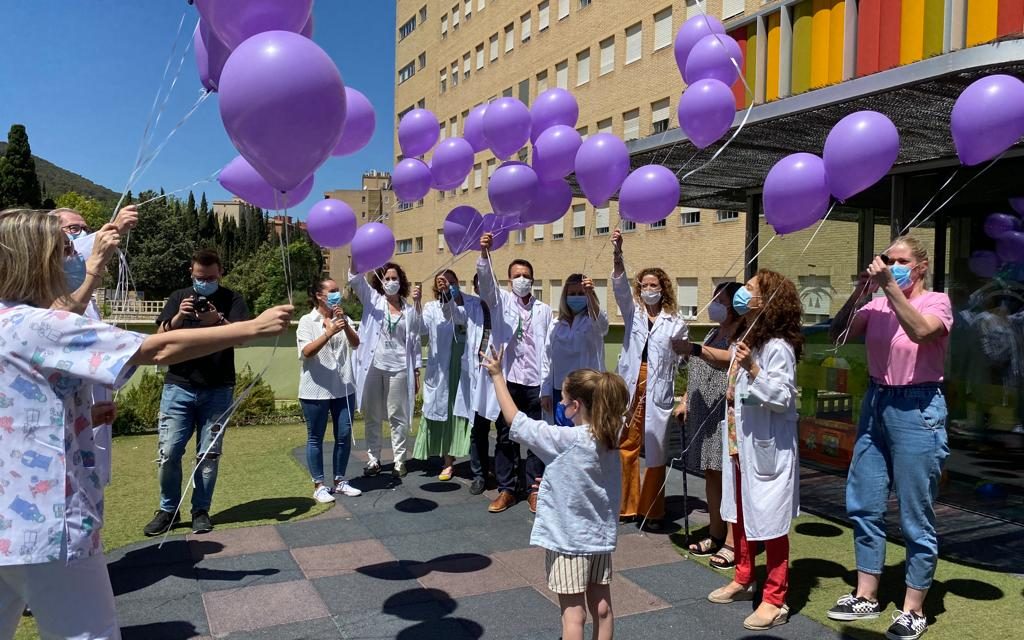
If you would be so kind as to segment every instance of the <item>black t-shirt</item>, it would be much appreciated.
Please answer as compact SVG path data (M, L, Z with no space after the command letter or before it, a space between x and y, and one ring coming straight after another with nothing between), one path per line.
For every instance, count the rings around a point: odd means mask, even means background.
M208 388L227 386L235 386L235 373L233 348L226 349L209 355L170 366L165 377L165 383ZM207 300L230 322L247 321L251 315L242 296L222 286ZM156 322L158 326L170 321L178 312L181 301L196 294L192 287L175 291L168 298L164 308ZM180 330L200 327L199 319L187 316Z

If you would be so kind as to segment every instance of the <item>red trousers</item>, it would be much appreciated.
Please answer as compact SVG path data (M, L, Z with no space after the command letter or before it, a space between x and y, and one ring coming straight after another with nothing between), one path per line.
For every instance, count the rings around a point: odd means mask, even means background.
M768 575L763 591L763 601L781 607L785 602L788 586L789 536L785 535L763 542L766 551ZM734 580L739 584L748 585L755 582L754 568L757 551L757 541L748 541L745 535L740 472L738 466L734 463L736 494L737 521L733 526L734 544L736 563Z

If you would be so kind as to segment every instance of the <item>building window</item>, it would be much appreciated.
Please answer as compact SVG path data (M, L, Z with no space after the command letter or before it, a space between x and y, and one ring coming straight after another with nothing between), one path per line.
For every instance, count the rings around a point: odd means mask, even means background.
M400 123L402 118L414 108L412 107L408 107L402 111L397 114L397 122Z
M686 14L686 18L689 19L695 16L701 15L700 4L700 0L685 0L686 7L687 11Z
M416 28L416 18L415 16L404 23L399 29L399 41L403 40L414 32Z
M526 231L523 229L519 229L515 231L515 244L524 244L526 241Z
M402 202L398 202L398 211L401 212L409 210L414 207L414 203Z
M396 246L396 253L401 254L407 254L412 252L413 243L412 239L403 239L397 241Z
M448 32L448 25L449 19L447 15L443 15L441 21L441 35L442 39L446 39Z
M451 64L450 75L450 82L452 89L459 85L459 77L458 62L454 62Z
M670 100L666 98L661 100L651 103L652 133L657 134L668 130L670 122Z
M484 65L484 46L485 45L481 44L476 47L475 51L476 57L476 66L477 70L483 69Z
M697 225L700 223L700 217L701 211L698 209L682 209L680 213L680 222L682 226Z
M642 24L638 23L627 28L625 32L626 36L626 53L625 64L629 64L641 59L642 55Z
M576 57L577 67L577 78L576 87L587 83L590 79L590 52L588 48L586 50L579 52Z
M686 319L691 320L696 318L698 309L697 303L698 297L698 282L696 278L679 278L677 281L677 303L680 314Z
M463 57L463 79L468 80L471 74L471 53L466 53Z
M591 4L591 0L579 0L579 4L581 9L586 7L590 5Z
M522 43L528 42L531 38L531 25L532 21L530 12L521 16L520 21L520 35Z
M426 52L422 52L418 57L418 70L422 70L426 65L427 61Z
M498 34L495 34L490 37L489 42L490 55L489 56L490 61L492 62L498 59L499 49L498 47L499 43L499 38Z
M623 114L623 140L628 141L640 138L640 132L639 109L634 109Z
M570 5L569 0L558 0L558 20L561 20L567 18L569 14L569 7Z
M417 101L417 108L421 109L426 108L426 103L425 98L421 98L421 99Z
M470 186L470 178L468 172L461 186L461 190L462 192L466 192L469 190Z
M542 241L544 238L544 225L537 224L539 225L534 225L534 241Z
M542 93L548 89L548 75L547 71L543 71L537 75L536 79L537 85L537 93L538 95Z
M482 188L483 180L483 170L481 164L476 164L473 171L474 179L474 189Z
M415 66L415 62L410 62L399 70L399 75L398 84L402 84L409 79L412 78L416 70Z
M458 124L457 117L452 117L449 121L449 137L458 137Z
M576 132L580 134L582 140L586 140L589 136L589 130L587 126L578 127Z
M803 309L803 322L809 324L815 324L825 321L831 316L833 296L835 292L831 284L831 276L807 275L809 276L799 276L799 294Z
M423 252L424 246L423 237L415 237L415 252Z
M486 167L487 165L487 174L488 182L495 172L497 167L497 163L496 159L491 159L487 160Z
M464 11L464 16L466 21L471 20L472 10L472 0L465 0Z
M566 60L556 64L555 68L556 74L556 87L563 89L568 89L568 62Z
M447 88L447 69L443 69L440 72L440 76L439 91L442 95L446 92Z
M657 51L672 44L672 7L670 6L654 15L654 50Z
M600 64L599 75L604 75L614 70L615 56L615 41L614 37L610 37L600 43Z
M735 221L739 219L739 211L734 211L718 210L716 216L717 222Z
M595 231L597 236L608 235L610 231L610 224L609 209L608 205L603 207L597 207L595 210Z
M549 28L550 22L550 8L548 0L545 0L538 5L538 32L542 32Z
M649 229L654 230L659 229L663 229L667 227L666 219L653 223L649 224Z
M505 47L504 49L505 53L512 52L514 45L514 24L510 24L505 27L504 31L505 37Z
M745 0L723 0L722 11L722 19L725 20L744 12Z
M486 5L486 0L477 0L477 10L478 12L484 9Z
M598 122L597 125L598 133L612 133L613 127L613 122L612 118L608 118Z
M552 240L562 240L564 237L564 217L552 223Z
M518 88L518 98L525 106L529 107L530 101L530 83L529 79L519 81Z
M459 26L460 22L460 9L458 5L454 6L451 11L452 19L452 29L457 30Z
M419 9L419 19L420 23L426 22L427 18L427 6L425 5Z
M582 204L572 206L573 238L581 238L586 236L586 207Z
M436 236L437 234L437 250L439 253L444 251L446 247L446 243L443 229L437 229Z
M440 131L439 134L439 141L443 141L447 139L448 129L445 122L441 121L439 124Z
M634 232L637 228L635 222L623 219L621 222L621 230L624 232Z

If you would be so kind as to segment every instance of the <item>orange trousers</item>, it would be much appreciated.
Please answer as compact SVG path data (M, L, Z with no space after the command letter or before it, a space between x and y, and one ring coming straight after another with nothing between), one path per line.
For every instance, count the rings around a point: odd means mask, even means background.
M620 451L622 470L622 501L620 511L620 517L636 517L657 520L663 519L665 515L665 498L664 489L666 466L646 467L642 481L640 471L640 452L644 441L647 374L647 364L642 362L634 395L634 409L620 441Z

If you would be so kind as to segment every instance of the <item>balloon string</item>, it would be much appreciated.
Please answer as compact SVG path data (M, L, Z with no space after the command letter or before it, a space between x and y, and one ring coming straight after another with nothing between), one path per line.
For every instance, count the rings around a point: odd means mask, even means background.
M140 207L145 205L171 196L175 194L184 192L193 188L199 185L209 183L215 180L221 171L220 169L219 169L207 177L192 183L189 185L146 200L142 202L136 203L136 207Z
M900 235L904 235L911 226L920 218L935 199L955 178L958 174L962 167L957 167L943 184L939 188L926 202L901 232Z
M940 211L944 208L967 187L978 178L985 173L1001 159L1006 152L1006 150L993 159L981 170L969 179L932 212L918 223L915 228L925 224ZM910 224L902 231L900 235L904 235L911 229Z
M817 227L809 241L807 242L800 255L803 256L806 252L811 244L813 242L835 208L837 203L833 202Z

